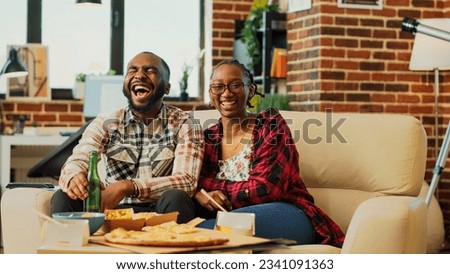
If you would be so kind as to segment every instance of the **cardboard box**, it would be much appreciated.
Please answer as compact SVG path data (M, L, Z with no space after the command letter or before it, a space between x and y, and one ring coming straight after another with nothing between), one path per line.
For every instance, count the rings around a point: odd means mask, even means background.
M76 220L59 220L62 224L58 224L47 221L44 223L45 239L44 243L48 245L65 246L82 246L87 245L89 237L89 220L84 220L78 219Z
M179 212L172 212L170 213L160 214L156 214L148 218L128 219L121 219L105 220L104 231L108 232L116 228L121 227L127 230L133 230L137 231L141 230L145 226L151 226L173 221L176 222Z
M105 220L104 231L108 232L116 228L121 227L127 230L133 230L138 231L142 229L144 227L145 223L145 219L118 219L116 220Z
M226 212L218 211L216 220L215 229L216 230L224 232L240 234L248 236L253 236L255 233L255 213L248 213Z
M172 222L172 221L176 222L179 214L179 212L170 212L172 213L158 214L146 219L145 224L147 226L152 226L167 222Z

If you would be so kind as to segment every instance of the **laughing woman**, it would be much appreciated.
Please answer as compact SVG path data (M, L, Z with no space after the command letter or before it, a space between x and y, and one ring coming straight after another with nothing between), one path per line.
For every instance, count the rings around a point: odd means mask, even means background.
M205 130L205 154L198 186L198 192L193 196L197 206L197 216L208 219L198 226L213 229L218 206L207 198L200 190L205 189L218 204L234 212L248 212L255 213L256 230L255 236L267 238L283 238L296 240L298 244L328 244L341 247L345 236L336 223L314 204L313 198L308 192L300 177L299 166L299 155L286 122L276 108L270 108L259 113L251 113L247 111L251 98L258 93L251 72L236 60L227 60L218 64L213 70L209 92L211 103L220 112L221 117L218 123Z

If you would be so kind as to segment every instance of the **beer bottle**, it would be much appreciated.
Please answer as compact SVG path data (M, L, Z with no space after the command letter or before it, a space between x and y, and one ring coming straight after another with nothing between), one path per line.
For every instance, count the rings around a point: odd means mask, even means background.
M84 212L100 212L101 208L101 182L100 178L98 174L97 165L97 161L98 155L97 151L90 151L89 158L88 173L87 177L88 183L87 190L89 195L84 201Z

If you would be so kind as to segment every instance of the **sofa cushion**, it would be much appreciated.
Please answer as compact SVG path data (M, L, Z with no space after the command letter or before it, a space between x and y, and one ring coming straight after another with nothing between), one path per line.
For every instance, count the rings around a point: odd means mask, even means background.
M415 196L419 194L424 176L427 150L426 135L420 121L413 117L405 115L387 114L338 113L324 112L303 112L281 111L283 116L289 124L297 146L300 156L301 177L318 204L328 214L346 231L352 215L357 206L362 202L373 197L385 195L402 195Z

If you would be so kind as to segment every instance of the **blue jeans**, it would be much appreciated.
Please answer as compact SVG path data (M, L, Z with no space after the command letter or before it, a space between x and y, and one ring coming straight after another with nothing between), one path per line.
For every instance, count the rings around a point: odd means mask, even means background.
M115 208L133 208L135 213L145 211L149 212L166 213L175 211L179 212L177 223L186 223L195 217L195 205L192 200L184 191L177 189L171 189L164 192L160 197L155 204L148 203L142 204L120 204ZM51 213L60 212L78 212L83 211L83 201L78 199L73 201L66 193L59 188L52 197L51 202Z
M236 212L255 213L255 236L269 239L280 238L289 239L297 241L297 244L311 244L315 243L315 232L312 226L309 218L302 210L295 206L284 202L275 202L270 203L248 206L231 211ZM215 224L216 219L208 219L196 226L202 228L213 229Z

